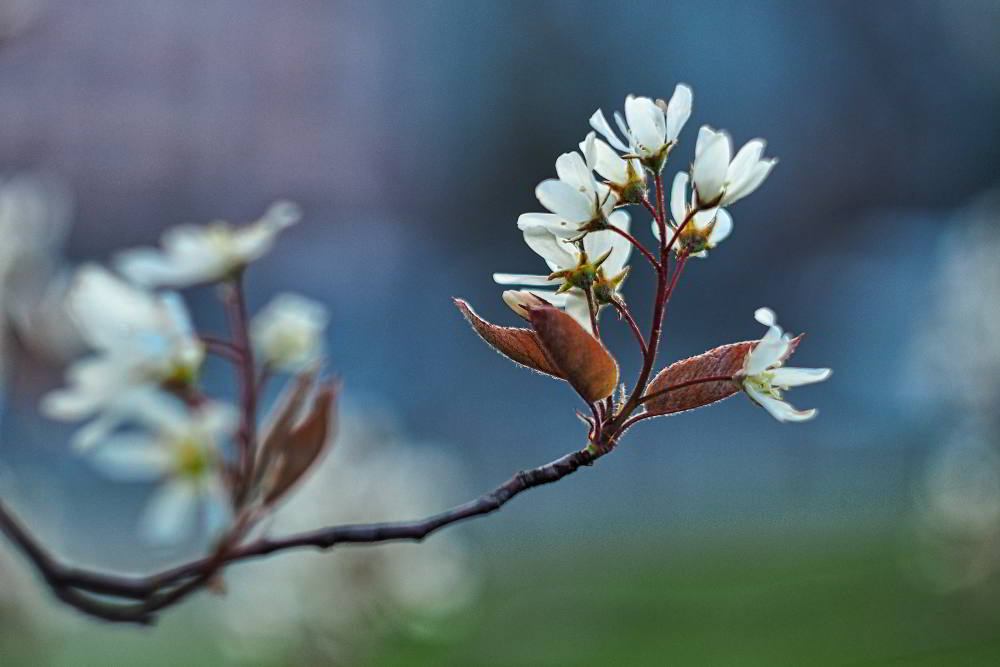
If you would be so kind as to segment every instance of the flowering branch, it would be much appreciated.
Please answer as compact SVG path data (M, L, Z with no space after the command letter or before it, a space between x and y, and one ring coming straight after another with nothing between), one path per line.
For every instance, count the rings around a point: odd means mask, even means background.
M521 472L474 500L415 521L339 525L276 538L254 532L323 457L336 429L337 384L321 378L326 311L320 304L292 294L280 295L251 319L241 282L248 266L271 248L278 233L299 220L296 207L280 202L252 225L181 226L165 233L161 249L134 249L118 256L115 273L91 264L81 268L69 296L69 307L93 353L68 371L68 386L44 397L42 410L53 419L88 422L74 435L74 445L106 473L119 479L160 482L139 529L144 538L161 543L183 535L200 505L214 546L205 556L148 576L130 577L72 567L52 556L0 499L0 529L35 568L57 598L87 615L113 622L151 624L163 610L218 582L230 564L294 549L405 540L419 541L446 526L494 512L523 491L562 479L616 449L624 433L639 421L704 407L742 392L780 421L805 421L815 410L798 411L782 399L785 389L826 379L830 370L784 367L800 340L784 333L769 309L758 309L756 319L768 328L761 340L727 344L666 366L654 375L668 306L689 258L707 256L730 232L733 219L725 208L759 187L776 161L762 158L764 141L750 140L733 158L730 136L705 126L700 129L691 170L674 176L668 206L662 171L691 112L691 89L679 84L669 102L629 96L617 121L623 140L598 110L579 152L563 153L556 162L557 177L540 183L535 194L549 213L525 213L517 221L527 245L547 262L547 274L493 274L497 284L530 286L533 290L506 290L502 298L529 327L502 327L480 318L465 301L454 301L481 339L515 362L568 384L589 408L586 446L547 464ZM231 340L196 334L177 288L217 284L229 318ZM629 325L642 353L642 366L627 396L617 360L600 338L600 313L608 304ZM656 281L649 332L645 337L621 295L633 248L653 266ZM232 361L238 378L238 406L203 395L198 379L206 352ZM258 398L265 381L282 372L292 377L262 426L258 427ZM627 207L640 204L651 216L658 256L634 236ZM235 456L224 445L235 442Z
M215 555L146 577L127 578L68 567L55 560L0 501L0 529L21 551L40 573L54 594L62 601L89 615L108 621L147 624L154 622L156 612L177 603L206 584L221 567L232 563L264 557L283 551L310 547L325 550L344 543L377 543L391 541L418 541L449 525L494 512L516 496L529 489L556 482L586 465L590 465L603 454L589 450L580 450L568 454L547 464L518 472L503 484L473 500L428 517L408 522L339 525L279 538L260 538L244 545L217 549ZM113 604L87 596L82 591L103 596L137 600L142 602Z

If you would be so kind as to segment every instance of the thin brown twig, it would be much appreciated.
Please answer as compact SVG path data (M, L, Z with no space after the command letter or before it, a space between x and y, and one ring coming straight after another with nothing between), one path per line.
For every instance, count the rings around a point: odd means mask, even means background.
M256 407L258 390L253 351L249 333L249 320L243 284L243 275L240 271L227 283L223 285L225 302L232 332L234 350L238 351L240 359L237 368L242 417L238 435L240 447L240 467L241 473L236 497L238 506L244 502L250 490L250 484L253 476L256 442Z

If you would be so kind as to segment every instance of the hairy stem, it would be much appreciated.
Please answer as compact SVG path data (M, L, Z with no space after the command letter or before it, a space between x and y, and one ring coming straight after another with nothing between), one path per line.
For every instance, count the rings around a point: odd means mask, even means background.
M655 270L659 271L659 264L656 258L641 242L628 232L618 227L608 224L607 229L616 233L627 239L649 262Z

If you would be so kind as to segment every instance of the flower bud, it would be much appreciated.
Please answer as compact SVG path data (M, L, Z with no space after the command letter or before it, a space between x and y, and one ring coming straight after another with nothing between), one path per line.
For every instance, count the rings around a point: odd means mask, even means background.
M526 321L530 322L530 308L553 305L547 301L528 291L522 290L507 290L502 293L502 297L505 303L520 317Z

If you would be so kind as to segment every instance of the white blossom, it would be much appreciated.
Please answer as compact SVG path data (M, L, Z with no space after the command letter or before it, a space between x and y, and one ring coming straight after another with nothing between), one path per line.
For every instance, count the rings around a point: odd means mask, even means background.
M676 249L690 254L696 257L706 257L708 251L730 235L733 225L733 220L727 210L721 207L713 208L697 211L681 232ZM678 172L673 182L669 201L672 220L668 222L672 233L676 232L696 205L689 195L688 187L690 178L687 172ZM652 223L653 235L660 241L660 234L658 225L654 219Z
M595 132L590 132L580 144L580 150L588 167L597 172L620 197L631 201L636 190L644 190L646 181L646 173L638 159L624 159L604 141L597 138Z
M553 232L550 226L542 222L532 225L522 217L518 223L528 246L544 259L552 273L573 270L580 265L582 255L579 248ZM626 269L632 249L631 243L619 234L608 230L587 233L582 242L588 261L594 261L610 251L609 255L600 268L601 274L608 278L618 276ZM556 306L564 309L586 329L591 332L590 312L586 294L582 289L576 287L560 294L545 290L530 290L535 294ZM557 288L563 283L561 279L551 279L546 275L495 273L492 278L500 285L522 285L530 287L542 287ZM625 231L629 230L630 218L627 212L618 209L609 216L608 223Z
M280 370L296 372L320 359L325 351L323 338L329 317L326 307L320 303L295 294L285 293L277 296L254 317L251 323L251 337L259 361Z
M168 230L162 237L162 250L151 248L139 248L123 252L116 258L117 268L134 283L151 287L160 286L182 287L225 279L265 254L271 249L278 233L299 220L300 212L297 206L289 202L277 202L271 206L262 218L248 225L234 226L221 220L205 225L181 225Z
M44 397L41 405L43 412L51 418L67 421L82 420L101 412L99 417L77 433L75 443L82 448L90 445L120 419L114 404L137 387L167 383L188 383L196 376L204 359L204 347L194 333L190 318L180 296L172 292L154 293L129 284L98 265L88 264L79 269L67 296L67 310L84 341L93 349L95 353L72 364L67 372L68 387L51 392Z
M713 130L710 126L702 126L697 139L691 175L701 207L723 206L728 205L750 194L759 187L777 163L776 159L761 159L766 143L761 139L753 139L747 143L732 157L732 141L727 132Z
M678 83L669 102L664 105L658 104L648 97L637 97L630 95L626 98L624 119L617 111L614 115L619 130L624 137L624 141L616 134L607 121L602 110L598 109L591 117L589 124L616 149L624 153L637 155L645 160L661 160L676 141L691 112L693 95L690 87Z
M816 417L817 409L799 411L782 399L782 390L826 380L833 372L829 369L783 367L783 363L791 352L791 337L777 325L775 313L767 308L759 308L755 313L755 319L769 328L765 335L747 356L741 375L741 384L749 397L779 421L800 422Z
M104 474L121 481L160 482L144 513L140 525L140 534L150 542L164 544L178 541L189 534L201 504L203 526L212 533L222 526L228 513L229 499L222 478L221 444L234 433L238 422L237 411L227 404L207 403L189 411L176 399L162 392L144 391L132 395L128 400L128 416L142 426L142 431L130 430L108 435L92 453L92 461Z
M557 179L548 179L536 186L536 195L539 201L551 213L528 213L520 216L518 226L543 224L556 234L566 237L576 235L582 226L592 222L605 220L617 203L617 196L606 184L597 182L591 168L580 154L574 151L561 154L556 162Z
M66 278L61 269L61 248L70 225L72 205L70 196L63 182L43 174L22 173L0 181L0 384L3 383L8 344L12 334L17 334L20 344L49 359L64 357L80 344L61 306L65 294Z

